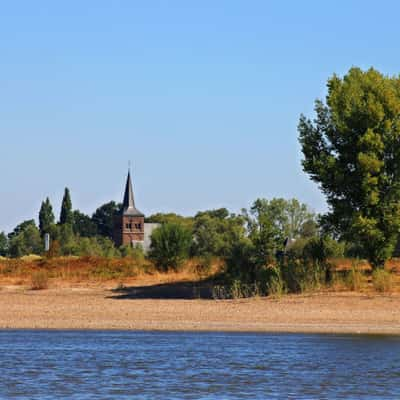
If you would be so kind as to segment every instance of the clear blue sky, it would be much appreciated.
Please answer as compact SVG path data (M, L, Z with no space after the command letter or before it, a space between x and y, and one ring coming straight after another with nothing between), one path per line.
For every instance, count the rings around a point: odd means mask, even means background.
M36 217L41 201L49 195L57 214L64 186L70 187L74 207L91 214L96 207L109 200L121 201L128 161L132 160L137 207L147 214L171 211L188 215L198 210L225 206L235 212L247 206L258 197L297 197L318 212L326 209L323 197L302 171L296 127L300 113L312 114L314 98L324 96L326 79L334 73L343 74L353 65L365 68L373 66L387 74L400 73L399 22L400 5L395 1L245 1L97 1L3 1L0 17L0 126L1 149L0 230L9 231L22 220Z

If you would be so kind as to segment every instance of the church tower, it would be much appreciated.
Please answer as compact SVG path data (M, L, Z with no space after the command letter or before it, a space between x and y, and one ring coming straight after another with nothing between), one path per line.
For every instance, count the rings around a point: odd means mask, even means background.
M128 245L143 244L144 238L144 214L135 207L134 196L130 172L129 170L128 173L123 201L122 209L115 219L115 224L114 239L117 246Z

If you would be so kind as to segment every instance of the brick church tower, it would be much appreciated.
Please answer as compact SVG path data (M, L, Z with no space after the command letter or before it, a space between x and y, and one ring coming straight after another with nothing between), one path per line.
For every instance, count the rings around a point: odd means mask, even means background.
M121 212L115 217L114 232L114 240L117 246L128 245L143 244L144 240L144 214L135 207L134 196L130 174L129 170L127 178L122 208Z

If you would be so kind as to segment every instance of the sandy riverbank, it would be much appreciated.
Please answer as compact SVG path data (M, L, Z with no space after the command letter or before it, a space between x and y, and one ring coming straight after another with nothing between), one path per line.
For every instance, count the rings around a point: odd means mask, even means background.
M144 330L246 331L267 332L295 332L400 334L400 294L386 295L350 293L326 293L307 295L291 295L276 299L267 298L232 300L205 300L128 298L113 290L97 287L86 288L80 287L62 287L39 291L34 291L17 286L9 286L0 288L0 328L77 329L121 329Z

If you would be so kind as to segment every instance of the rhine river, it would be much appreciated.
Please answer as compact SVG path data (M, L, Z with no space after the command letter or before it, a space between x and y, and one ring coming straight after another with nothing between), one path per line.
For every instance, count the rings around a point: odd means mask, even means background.
M206 333L180 333L113 331L64 331L4 330L0 333L0 399L7 399L174 399L400 399L400 337L339 335Z

